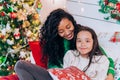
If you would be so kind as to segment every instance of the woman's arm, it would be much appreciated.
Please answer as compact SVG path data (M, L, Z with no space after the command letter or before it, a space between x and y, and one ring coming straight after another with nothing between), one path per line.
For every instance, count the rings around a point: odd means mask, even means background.
M114 80L114 73L115 75L114 68L114 62L112 58L108 57L107 57L109 61L109 68L107 73L107 77L106 80ZM107 56L106 52L104 51L102 47L100 47L101 50L103 54Z
M105 55L103 55L97 63L98 64L98 68L96 68L98 72L98 75L96 76L96 80L105 80L107 76L107 72L109 67L109 61ZM93 79L94 79L94 78L93 77Z
M109 63L110 61L109 68L107 74L107 76L106 80L114 80L114 73L115 75L114 66L114 61L112 60L113 59L108 57Z

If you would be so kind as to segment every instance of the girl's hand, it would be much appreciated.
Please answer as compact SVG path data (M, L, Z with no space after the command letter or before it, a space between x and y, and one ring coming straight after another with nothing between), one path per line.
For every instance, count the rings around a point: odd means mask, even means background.
M108 74L106 79L104 80L114 80L114 78L112 74Z

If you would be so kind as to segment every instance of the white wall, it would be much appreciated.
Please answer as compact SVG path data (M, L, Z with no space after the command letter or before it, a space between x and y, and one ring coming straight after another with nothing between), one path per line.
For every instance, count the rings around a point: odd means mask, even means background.
M99 12L98 13L98 8L99 10L100 6L98 6L98 1L100 0L67 0L66 7L69 13L70 12L74 17L76 21L77 19L77 23L81 23L80 24L88 26L94 29L96 32L97 33L100 44L105 50L107 53L107 55L111 57L115 60L118 58L120 58L119 53L120 55L120 42L116 43L113 43L109 41L112 36L113 35L115 31L119 31L120 33L120 24L117 24L115 20L112 19L108 21L104 20L104 17L108 15L103 14Z
M40 0L42 4L42 7L40 11L40 18L42 23L44 23L44 22L46 18L52 10L59 8L61 8L65 9L66 5L66 0Z

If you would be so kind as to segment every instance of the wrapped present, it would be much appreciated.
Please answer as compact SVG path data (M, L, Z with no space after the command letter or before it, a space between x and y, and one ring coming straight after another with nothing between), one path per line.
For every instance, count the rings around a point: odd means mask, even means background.
M63 68L57 68L49 69L47 70L51 73L50 74L52 77L53 78L56 80L56 76L57 78L57 80L90 80L90 78L82 71L76 67L74 66L69 66L71 67Z
M113 36L111 37L110 41L113 42L120 42L120 32L115 32Z

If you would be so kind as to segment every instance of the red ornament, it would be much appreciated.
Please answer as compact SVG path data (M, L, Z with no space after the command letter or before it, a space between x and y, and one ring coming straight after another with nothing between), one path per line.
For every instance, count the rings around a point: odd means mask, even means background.
M14 68L12 66L8 66L8 70L12 70Z
M109 1L108 3L108 0L104 0L105 5L108 5Z
M0 4L1 7L3 4Z
M14 34L15 39L20 39L20 33L18 28L16 28Z
M116 42L116 38L114 37L113 37L109 40L112 42Z
M3 38L6 36L2 35L0 37L1 39L5 39Z
M1 12L0 14L1 16L5 16L5 12Z
M7 7L7 2L5 2L4 1L3 6Z
M11 12L10 14L10 18L15 19L17 16L15 12Z
M116 5L116 9L120 12L120 3L119 1Z
M20 37L20 33L16 34L14 34L15 39L19 39Z

